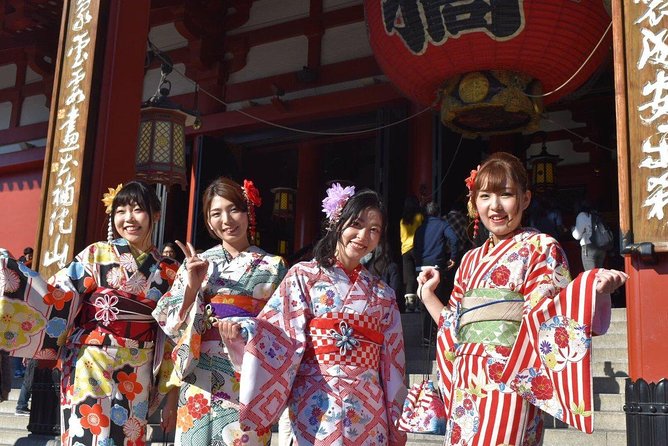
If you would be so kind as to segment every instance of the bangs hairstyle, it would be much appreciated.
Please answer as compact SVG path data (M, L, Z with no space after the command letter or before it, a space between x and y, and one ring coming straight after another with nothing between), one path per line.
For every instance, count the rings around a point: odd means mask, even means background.
M111 217L113 221L113 214L119 206L137 206L144 211L148 213L150 226L152 227L154 214L161 212L161 205L154 188L141 181L131 181L124 185L115 197L112 203L112 213ZM114 235L117 237L121 236L116 231L115 225L112 225Z
M237 208L243 212L248 212L248 206L242 191L242 187L237 182L225 177L219 177L210 184L205 190L203 194L203 214L206 225L207 232L216 240L220 239L211 229L208 223L212 200L215 196L219 196L233 203Z
M365 209L369 208L378 210L381 214L382 218L381 236L377 247L374 253L374 257L380 262L384 261L387 262L387 254L384 249L386 238L386 223L387 219L385 207L377 193L369 189L363 189L358 192L349 199L343 209L334 229L328 231L315 245L313 251L314 256L318 264L322 267L330 267L336 262L335 254L338 241L341 239L342 233L347 227L351 226L354 221ZM326 218L324 225L329 224Z
M472 200L474 201L478 193L483 187L490 192L499 192L504 190L509 179L512 188L513 186L519 194L528 191L528 174L523 164L518 158L511 154L506 152L498 152L491 155L483 164L479 170L475 180Z

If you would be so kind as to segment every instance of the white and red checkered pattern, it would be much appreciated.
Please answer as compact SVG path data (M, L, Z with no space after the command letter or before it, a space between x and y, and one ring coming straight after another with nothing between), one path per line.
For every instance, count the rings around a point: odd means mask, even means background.
M383 336L379 330L380 324L377 318L368 315L349 313L335 312L310 320L309 331L311 338L316 361L323 364L337 364L363 367L377 369L380 358L380 352ZM342 325L351 329L353 338L359 342L358 346L348 349L343 349L336 345L337 339L331 335L332 330L338 333Z

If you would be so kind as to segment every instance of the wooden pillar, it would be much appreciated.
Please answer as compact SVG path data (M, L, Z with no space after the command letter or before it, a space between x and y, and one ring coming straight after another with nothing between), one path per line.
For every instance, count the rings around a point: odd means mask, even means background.
M107 228L107 219L101 199L108 187L114 187L118 184L133 179L135 174L135 159L143 86L145 53L149 27L150 0L146 0L109 2L109 13L105 39L104 70L100 87L98 112L97 135L89 186L88 219L86 238L86 244L106 238Z
M432 192L431 176L432 174L432 153L434 141L433 122L433 115L430 113L422 113L409 121L410 123L410 140L408 150L409 189L406 193L416 195L421 202L427 197L431 196ZM415 107L410 113L418 111Z
M626 386L626 403L627 445L632 446L664 446L668 429L668 357L665 353L668 334L668 308L665 291L668 285L668 209L665 199L668 194L668 186L665 181L668 131L668 111L665 105L664 69L668 61L663 34L668 26L668 17L662 14L663 2L632 2L613 0L613 36L617 123L617 135L620 207L621 251L625 256L625 266L630 278L626 286L630 379Z
M322 219L320 213L319 197L320 185L320 153L318 145L313 142L304 142L298 146L298 173L294 230L294 252L317 240L320 235L320 223Z

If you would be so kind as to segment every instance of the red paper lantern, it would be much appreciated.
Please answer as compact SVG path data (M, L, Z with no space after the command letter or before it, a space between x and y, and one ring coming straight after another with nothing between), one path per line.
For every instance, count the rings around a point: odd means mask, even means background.
M561 86L576 73L594 50L591 57L578 74L556 93L543 97L546 105L572 92L586 81L608 55L611 42L611 31L595 52L595 47L606 31L611 21L604 0L470 0L466 2L449 0L365 0L366 19L369 29L371 47L381 68L391 81L406 95L423 105L435 105L444 93L443 89L467 107L467 113L471 114L474 102L466 102L472 98L491 96L493 92L475 90L484 87L498 87L504 80L514 76L521 80L519 89L525 93L549 92ZM491 116L490 108L480 106L483 115ZM462 115L462 119L475 125L476 119ZM534 100L533 108L541 108L540 100ZM511 120L526 121L513 114ZM483 117L476 120L489 125L488 121ZM458 86L461 79L466 81L464 87ZM471 78L466 74L480 72ZM492 128L484 128L485 132L493 132ZM453 119L458 112L451 110ZM516 112L511 104L510 113Z

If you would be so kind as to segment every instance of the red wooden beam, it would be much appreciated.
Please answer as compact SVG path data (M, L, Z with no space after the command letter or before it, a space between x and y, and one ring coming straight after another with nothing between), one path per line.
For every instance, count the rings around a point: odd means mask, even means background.
M5 129L0 131L0 146L12 144L44 138L47 136L48 122L37 123L18 127Z
M361 58L322 66L318 71L318 80L307 84L299 81L295 72L282 74L265 78L231 84L226 84L224 101L230 103L275 95L271 86L278 86L286 92L292 92L310 88L319 87L383 74L373 56Z
M253 116L248 116L238 111L231 111L202 116L202 126L197 131L191 128L187 130L188 135L221 131L229 133L240 133L267 127L261 120L283 125L287 125L300 123L372 110L385 106L407 101L389 82L365 87L305 98L296 99L291 101L285 101L285 110L278 109L273 105L267 105L245 108L243 112Z
M246 45L249 47L281 40L293 37L304 35L304 30L312 29L314 25L327 29L353 23L364 21L364 15L363 4L353 6L323 13L320 17L306 17L250 31L244 32L227 37L226 47L235 47L239 45Z
M18 173L29 169L42 168L44 161L45 147L38 147L4 154L0 155L0 174L13 173Z

